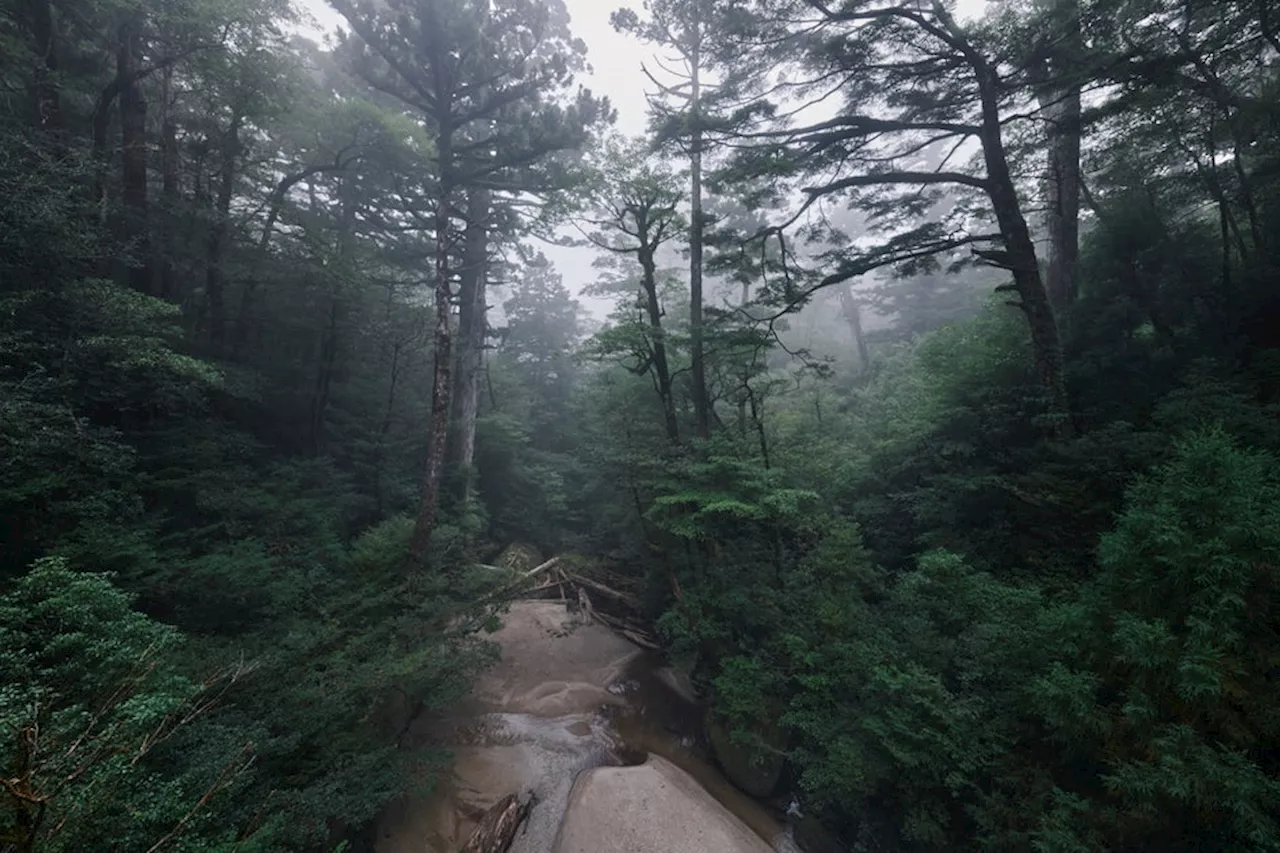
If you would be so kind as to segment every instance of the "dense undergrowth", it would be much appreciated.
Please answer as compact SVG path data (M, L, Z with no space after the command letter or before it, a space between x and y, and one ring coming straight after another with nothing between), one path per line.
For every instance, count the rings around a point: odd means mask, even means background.
M512 541L544 554L575 552L631 578L674 658L690 664L716 730L773 773L763 794L797 798L807 839L859 851L1280 850L1280 418L1275 45L1270 4L1012 3L962 27L940 12L876 7L866 28L828 3L654 0L615 26L704 61L723 83L693 118L677 87L656 96L652 139L601 143L609 105L570 86L585 62L560 3L406 1L334 4L357 32L326 49L288 35L293 12L277 2L10 0L0 21L0 851L306 851L367 846L369 824L394 797L437 779L444 751L397 749L409 720L448 709L492 654L483 638L495 608L480 563ZM1078 116L1089 191L1071 287L1048 294L1063 240L1020 232L1040 211L1047 146L1036 68L1057 69L1068 43L1080 69L1053 85L1100 92L1106 104ZM820 82L841 75L842 130L752 131L744 122L782 120L767 84L777 68ZM570 285L616 303L603 323L591 319L532 240L569 222L608 259ZM949 173L931 128L978 140L991 157ZM683 158L706 145L705 216L695 217ZM829 204L782 240L791 195ZM919 154L934 172L891 172L885 164ZM927 54L917 62L875 62L885 46ZM972 129L980 108L1003 115L1002 133ZM691 299L693 272L707 272L706 298ZM446 120L427 101L457 95ZM1001 271L973 269L974 246Z

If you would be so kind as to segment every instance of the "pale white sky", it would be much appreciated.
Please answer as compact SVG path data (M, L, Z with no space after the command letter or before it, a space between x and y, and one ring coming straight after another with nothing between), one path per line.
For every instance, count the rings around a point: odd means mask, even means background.
M572 31L587 44L591 73L580 82L596 93L608 96L618 114L616 128L626 135L638 135L646 129L647 119L644 86L646 81L639 67L653 56L653 51L634 38L615 32L609 22L611 12L625 5L631 5L639 10L642 0L629 4L622 0L565 0L570 14ZM596 278L592 263L596 254L591 249L539 244L541 248L563 276L565 284L596 319L602 319L612 307L612 300L582 296L582 289ZM309 35L323 42L322 35L344 24L344 19L323 0L295 0L303 12L314 19L315 26L303 28Z
M638 135L646 129L647 113L645 90L648 81L640 70L643 63L652 67L653 50L632 37L615 32L609 22L611 12L628 5L640 12L644 0L565 0L571 19L571 30L586 43L591 71L581 82L596 93L608 96L617 111L617 130L629 136ZM544 245L540 246L563 276L566 285L596 318L602 319L612 306L611 301L581 296L583 287L594 280L595 274L592 264L595 254L591 249ZM314 25L303 28L306 34L323 42L323 35L344 24L343 18L330 7L326 0L295 0L299 8L314 21ZM959 0L957 14L962 20L976 18L985 10L988 0Z
M645 102L643 92L645 80L640 72L640 65L653 54L650 50L631 37L615 32L609 22L610 14L616 9L629 4L639 10L642 0L628 4L623 0L565 0L571 16L571 30L588 45L588 58L593 70L582 82L596 93L607 95L618 110L618 130L629 135L640 134L646 127ZM313 36L330 31L344 23L342 17L331 9L326 0L297 0L299 7L316 21L318 28L307 28Z

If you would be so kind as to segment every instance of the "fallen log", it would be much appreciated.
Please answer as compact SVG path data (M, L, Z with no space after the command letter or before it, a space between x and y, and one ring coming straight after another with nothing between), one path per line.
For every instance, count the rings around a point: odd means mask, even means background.
M661 650L661 645L647 632L623 620L595 610L594 617L625 638L637 645L652 650Z
M566 577L572 582L588 588L596 592L628 605L635 610L643 609L637 598L630 594L613 589L600 582L584 577L575 573L566 573Z
M625 628L617 628L618 632L625 638L637 645L653 651L662 651L661 645L647 636Z
M528 814L532 803L513 794L509 794L498 802L487 811L466 843L459 853L507 853L518 829Z
M523 580L528 580L533 578L555 566L560 562L561 557L556 556L537 566L522 575Z

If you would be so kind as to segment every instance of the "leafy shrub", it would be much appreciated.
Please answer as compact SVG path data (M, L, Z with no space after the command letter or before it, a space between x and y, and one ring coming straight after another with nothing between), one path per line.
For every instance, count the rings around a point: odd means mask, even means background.
M355 541L351 555L352 566L359 572L371 575L392 575L402 572L408 561L409 546L415 522L408 515L396 515L382 521L362 533Z

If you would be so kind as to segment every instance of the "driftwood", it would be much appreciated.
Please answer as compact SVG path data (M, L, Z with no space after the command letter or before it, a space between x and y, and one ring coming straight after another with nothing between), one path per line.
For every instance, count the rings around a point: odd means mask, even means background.
M518 829L527 816L531 806L531 801L522 799L513 794L509 794L498 802L486 812L460 853L507 853Z

